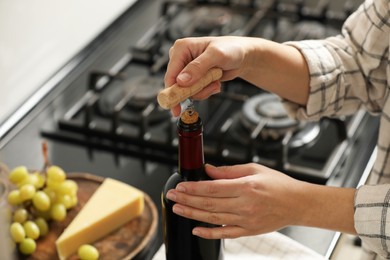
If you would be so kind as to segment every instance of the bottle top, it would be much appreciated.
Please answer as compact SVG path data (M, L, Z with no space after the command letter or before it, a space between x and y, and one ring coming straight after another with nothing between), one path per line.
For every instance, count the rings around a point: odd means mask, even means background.
M197 122L199 118L199 113L192 108L188 108L190 109L186 109L182 114L180 118L183 123L186 124L193 124Z
M178 128L179 130L182 134L186 133L190 134L190 133L194 134L197 132L202 131L202 121L200 117L198 112L192 107L194 106L190 106L182 113L180 118L178 121Z

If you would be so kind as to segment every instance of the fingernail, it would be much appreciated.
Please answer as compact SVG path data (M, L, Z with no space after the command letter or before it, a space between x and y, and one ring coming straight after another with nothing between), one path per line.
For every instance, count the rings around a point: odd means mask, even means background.
M180 73L177 78L178 78L178 80L185 82L189 81L192 77L191 76L188 72L182 72L184 73Z
M216 169L214 168L217 168L213 165L207 163L206 162L205 167L210 168Z
M176 195L174 191L169 191L166 196L167 196L168 199L173 200L175 201L176 199Z
M173 208L173 212L177 214L182 215L183 214L183 210L180 206L176 205L174 205Z
M211 93L211 95L214 95L219 93L222 91L219 89L214 89Z
M184 192L186 191L185 187L181 185L178 185L176 188L177 191Z
M201 232L196 228L194 228L192 232L192 234L197 236L201 235Z

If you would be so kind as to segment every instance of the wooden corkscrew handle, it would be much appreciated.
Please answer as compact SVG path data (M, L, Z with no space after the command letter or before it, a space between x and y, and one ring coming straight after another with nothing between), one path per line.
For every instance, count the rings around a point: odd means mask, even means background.
M214 81L219 80L222 76L222 69L218 68L211 68L207 73L207 74L203 77L193 85L188 87L180 87L177 83L171 86L160 91L157 97L157 100L160 106L164 109L170 109L174 106L199 92L205 87Z

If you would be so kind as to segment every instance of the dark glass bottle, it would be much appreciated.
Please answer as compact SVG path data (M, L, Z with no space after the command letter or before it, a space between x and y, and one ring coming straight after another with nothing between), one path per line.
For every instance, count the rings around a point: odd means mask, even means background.
M222 244L222 240L218 239L205 239L192 235L192 231L194 227L199 226L213 227L214 225L189 219L176 215L172 210L174 203L166 198L166 193L171 189L175 188L178 183L185 181L201 181L210 179L204 169L203 136L203 129L202 122L197 112L192 109L184 111L177 124L177 130L179 138L179 170L169 178L163 190L162 195L163 226L166 255L167 260L223 260Z

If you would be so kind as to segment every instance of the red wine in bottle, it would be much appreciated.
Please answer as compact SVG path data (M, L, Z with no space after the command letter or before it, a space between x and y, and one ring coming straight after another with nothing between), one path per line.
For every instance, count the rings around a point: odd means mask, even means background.
M186 109L178 121L177 126L177 131L179 138L178 172L174 173L168 180L162 192L162 202L164 241L167 260L223 260L222 239L206 239L192 235L192 229L198 226L211 227L217 226L185 218L175 214L172 210L174 203L166 198L166 193L171 189L175 188L178 183L186 181L201 181L210 179L206 173L204 167L203 138L203 129L202 122L197 112L192 109Z

